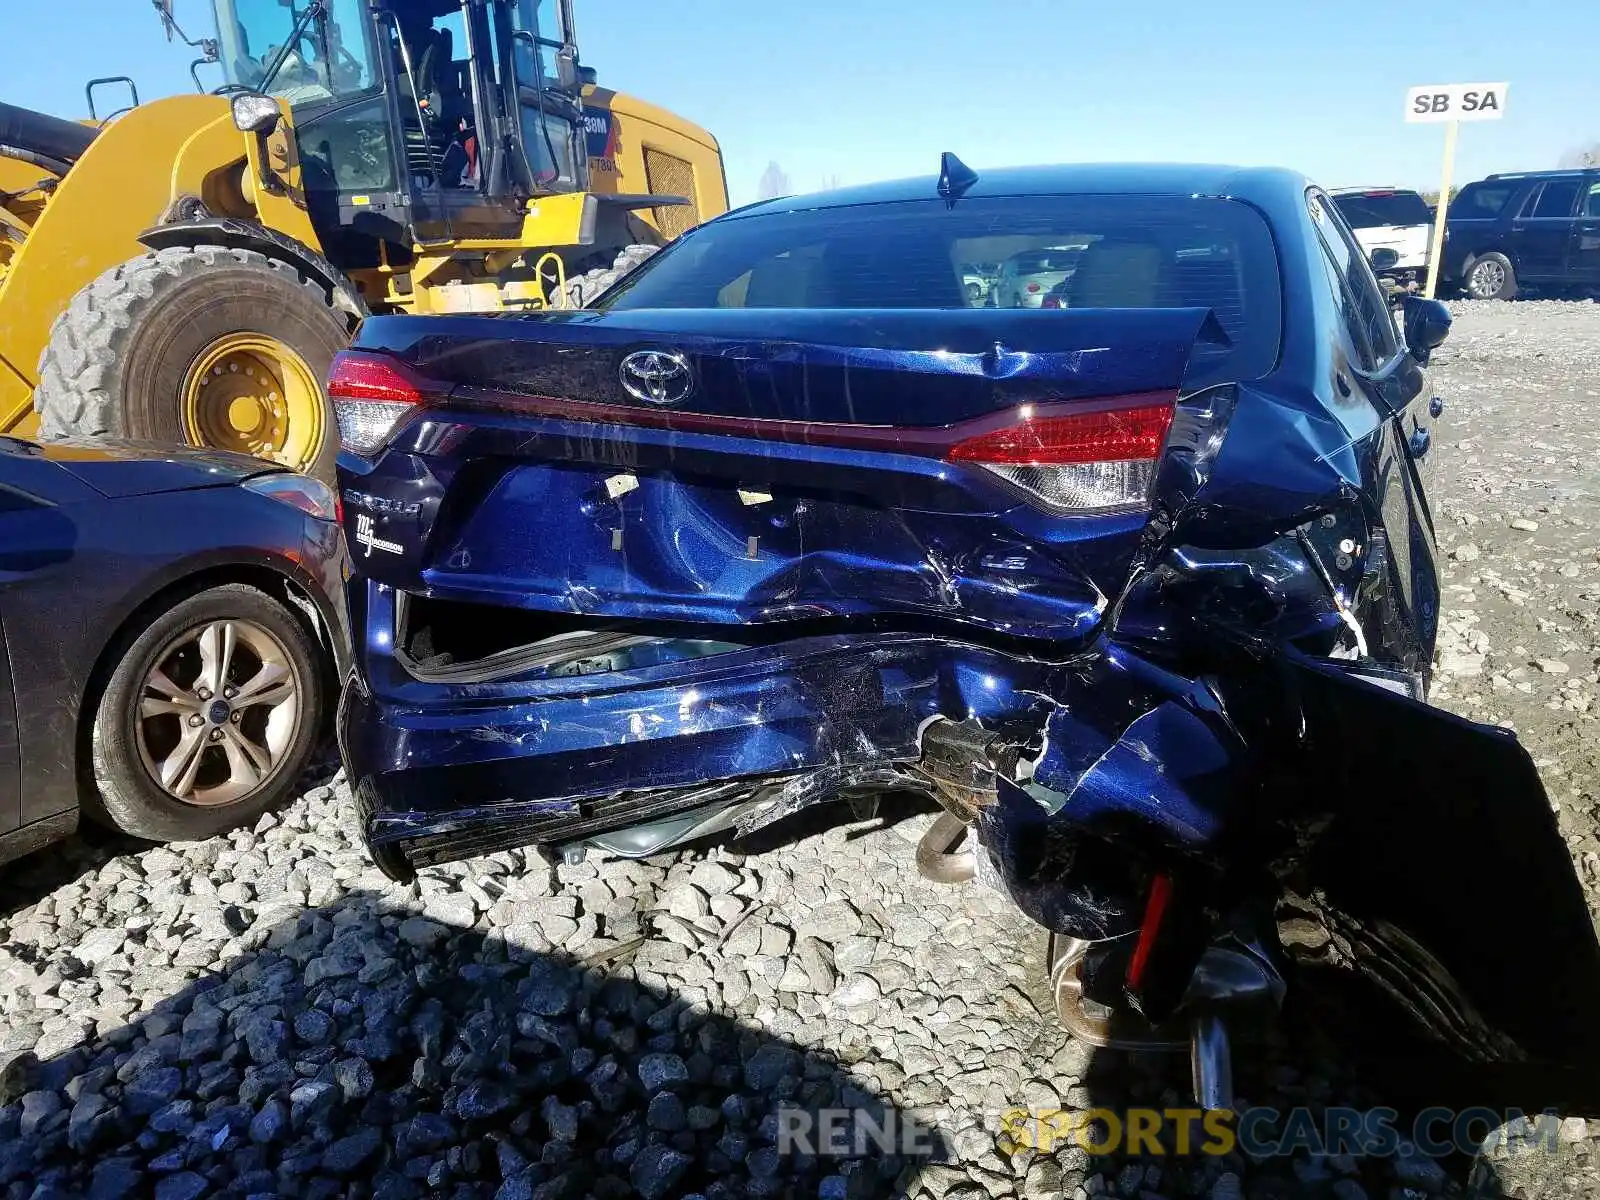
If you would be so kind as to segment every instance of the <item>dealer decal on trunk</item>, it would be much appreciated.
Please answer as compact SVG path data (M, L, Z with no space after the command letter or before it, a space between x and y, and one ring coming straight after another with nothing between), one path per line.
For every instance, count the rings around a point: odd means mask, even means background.
M356 520L356 542L364 548L366 557L370 557L372 550L376 549L389 553L398 555L403 553L403 547L398 543L376 537L374 531L374 521L372 517L364 514L358 514Z

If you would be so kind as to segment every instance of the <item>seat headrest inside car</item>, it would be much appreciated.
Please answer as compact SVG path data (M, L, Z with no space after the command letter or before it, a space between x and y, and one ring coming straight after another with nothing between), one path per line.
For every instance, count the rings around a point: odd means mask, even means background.
M1163 255L1160 247L1148 242L1104 239L1090 245L1079 260L1070 285L1069 307L1144 308L1157 306L1161 280Z

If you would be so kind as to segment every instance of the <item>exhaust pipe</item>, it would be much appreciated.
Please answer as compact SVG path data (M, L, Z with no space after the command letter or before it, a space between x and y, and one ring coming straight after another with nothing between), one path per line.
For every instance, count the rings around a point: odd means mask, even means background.
M20 151L15 156L39 165L56 164L48 169L68 166L85 152L97 135L97 130L81 124L5 103L0 103L0 144L12 151Z
M968 839L969 825L954 813L943 812L934 822L918 842L915 856L916 868L919 874L933 882L945 884L970 882L976 875L976 851L971 847L959 852L956 848Z
M1191 1065L1193 1090L1197 1104L1204 1110L1232 1110L1234 1102L1230 1042L1223 1019L1214 1013L1195 1016L1191 1032Z

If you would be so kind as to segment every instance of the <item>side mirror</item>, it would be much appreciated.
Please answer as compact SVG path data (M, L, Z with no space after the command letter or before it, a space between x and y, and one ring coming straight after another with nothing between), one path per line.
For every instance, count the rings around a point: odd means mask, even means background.
M1406 295L1402 305L1404 333L1407 345L1414 358L1426 366L1433 349L1437 348L1448 336L1453 321L1446 306L1441 301L1425 299L1416 295Z
M240 132L268 136L275 130L281 117L281 113L277 101L271 97L257 92L242 92L232 96L231 107L233 123Z
M558 86L561 91L576 94L582 87L581 73L577 62L576 49L570 45L562 47L556 54L555 58Z
M1387 247L1379 247L1372 250L1369 257L1370 264L1375 272L1390 270L1398 266L1400 259L1399 253L1394 249Z

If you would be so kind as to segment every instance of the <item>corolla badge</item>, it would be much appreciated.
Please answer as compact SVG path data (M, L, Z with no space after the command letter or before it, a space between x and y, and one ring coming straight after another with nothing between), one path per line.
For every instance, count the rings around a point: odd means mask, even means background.
M641 350L629 354L621 361L619 373L623 387L632 397L652 404L669 405L681 402L690 395L694 387L693 373L687 358L675 351Z

